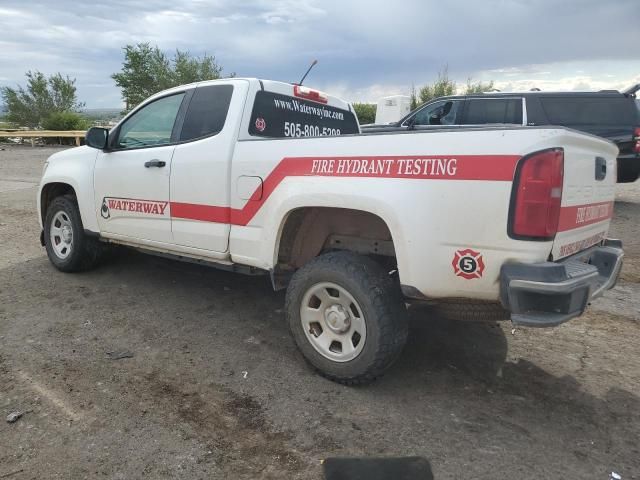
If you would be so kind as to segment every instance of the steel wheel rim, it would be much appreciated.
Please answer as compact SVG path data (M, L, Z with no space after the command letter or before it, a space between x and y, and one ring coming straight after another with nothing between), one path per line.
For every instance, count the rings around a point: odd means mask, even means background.
M302 327L307 339L317 352L329 360L342 363L355 359L363 350L366 339L366 324L363 312L359 304L346 289L334 283L328 282L322 282L311 286L304 295L300 309L300 316Z
M56 256L63 260L69 256L73 247L73 227L69 215L64 211L58 211L53 217L50 227L50 244Z

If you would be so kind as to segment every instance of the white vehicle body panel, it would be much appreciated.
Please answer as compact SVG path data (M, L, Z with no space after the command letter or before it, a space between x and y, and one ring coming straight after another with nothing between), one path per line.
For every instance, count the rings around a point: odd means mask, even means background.
M85 228L120 242L165 252L245 265L270 270L277 264L280 235L287 218L296 209L310 207L346 208L375 214L384 221L392 234L401 284L412 286L429 298L456 297L494 300L498 299L500 267L507 262L537 263L560 257L567 244L577 244L608 230L610 215L586 226L573 225L551 241L527 241L510 238L507 232L513 179L519 159L533 152L558 147L566 149L563 205L569 218L573 207L613 202L617 148L608 142L562 128L494 128L460 129L316 138L259 139L249 135L248 130L254 95L261 89L291 95L291 85L265 81L235 79L223 81L234 85L235 89L223 131L214 136L182 144L136 151L130 162L109 160L113 154L99 153L95 171L95 194L93 172L97 151L85 148L72 150L53 160L44 175L43 183L67 181L76 190ZM130 214L117 223L101 219L100 208L104 197L113 197L135 191L136 198L169 202L168 217L146 221ZM479 278L467 279L454 274L452 263L457 251L472 249L483 255L484 271ZM605 158L609 172L606 181L598 183L593 179L595 155ZM157 157L162 148L170 169L144 169L143 160ZM193 214L176 218L176 204L189 204ZM327 104L347 110L349 105L330 96Z
M600 242L606 238L614 206L618 149L612 144L602 146L603 141L596 137L578 138L574 136L568 135L560 139L564 146L565 154L563 197L559 231L556 235L552 252L553 259L558 259L571 255ZM602 156L606 164L606 177L601 180L595 180L594 148L598 146L605 152Z
M171 173L171 187L172 211L178 211L177 204L188 212L190 208L198 208L197 206L212 206L218 209L229 209L231 190L230 175L232 157L238 135L238 130L249 85L249 81L238 81L216 82L220 85L233 84L234 89L226 121L222 131L213 136L177 145L174 156ZM173 215L172 224L173 242L178 245L213 251L212 256L223 258L227 256L230 226L227 222L195 221Z
M99 228L94 206L94 197L93 178L95 164L99 151L88 147L84 146L56 153L47 160L39 188L37 198L38 217L41 227L43 227L43 218L45 214L41 209L42 191L44 186L55 183L70 185L75 192L78 200L79 208L84 227L88 230L98 232Z
M107 237L114 235L166 243L172 243L170 207L169 209L169 191L171 164L175 146L161 146L152 148L99 153L95 165L94 185L95 191L95 213L101 233ZM153 160L165 161L166 166L162 168L146 168L144 163ZM159 214L149 215L144 212L144 208L156 208ZM108 218L101 212L105 201L109 207Z
M506 231L512 185L511 181L474 180L402 178L357 178L325 176L286 176L247 225L234 225L231 230L231 252L233 261L268 269L273 268L281 225L288 212L307 206L350 208L372 213L383 219L392 233L397 257L401 283L414 286L428 297L450 297L455 296L483 299L497 299L500 266L509 260L531 263L544 261L548 258L553 242L523 241L509 238ZM519 158L528 153L560 145L564 142L585 143L584 135L561 129L479 129L473 130L345 137L289 140L260 140L239 142L234 155L232 179L245 172L265 178L279 165L283 150L290 157L306 157L311 150L317 158L407 156L416 158L513 155ZM456 250L470 248L482 252L486 269L482 277L472 281L453 275L451 263ZM584 150L592 153L598 147L614 164L616 149L608 143L595 138L588 138ZM242 209L248 203L235 197L231 206L236 209ZM613 199L613 190L609 188L602 198ZM608 225L608 219L601 227Z

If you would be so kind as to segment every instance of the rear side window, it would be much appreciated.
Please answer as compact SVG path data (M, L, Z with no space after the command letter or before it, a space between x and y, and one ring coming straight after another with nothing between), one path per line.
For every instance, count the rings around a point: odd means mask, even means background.
M192 97L187 110L180 137L180 141L186 141L217 134L223 129L227 115L233 91L233 85L212 85L197 87Z
M518 98L510 99L468 99L465 114L462 124L473 124L522 124L522 100Z
M350 134L358 133L358 123L354 114L349 111L311 101L271 92L259 91L256 95L249 127L249 134L254 136L278 138L289 137L311 137Z
M618 125L631 126L637 124L637 110L632 99L621 96L598 97L594 96L581 96L579 97L542 97L540 101L550 123L560 125Z

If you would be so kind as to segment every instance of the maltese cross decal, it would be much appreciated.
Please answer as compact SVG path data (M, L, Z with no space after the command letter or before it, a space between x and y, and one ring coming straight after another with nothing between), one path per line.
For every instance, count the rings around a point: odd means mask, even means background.
M452 263L455 275L463 278L469 280L477 278L481 278L485 268L485 265L481 253L470 249L465 249L456 251Z
M255 125L256 129L260 132L263 132L266 128L266 122L263 118L259 117L255 120Z

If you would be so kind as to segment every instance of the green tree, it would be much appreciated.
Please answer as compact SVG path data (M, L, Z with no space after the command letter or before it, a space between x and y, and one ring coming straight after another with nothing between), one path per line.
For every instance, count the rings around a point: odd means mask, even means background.
M481 81L473 82L471 76L467 80L465 94L471 94L487 92L491 91L495 89L494 82L493 80L485 83Z
M84 104L77 101L75 80L57 73L48 77L38 71L29 71L26 73L27 83L26 88L21 86L16 88L2 87L1 95L7 110L6 120L14 124L31 128L41 127L45 119L54 113L63 112L75 112L83 108Z
M421 105L432 99L444 96L452 95L456 93L456 89L457 87L456 82L450 79L448 73L448 66L445 65L439 73L438 71L438 77L436 81L431 84L428 84L421 88L419 92L419 98Z
M368 103L354 103L352 104L359 122L361 125L366 124L375 123L375 118L376 114L377 106L376 104Z
M173 60L174 69L173 76L173 81L176 85L180 85L204 80L217 79L222 77L222 67L215 62L215 57L206 55L201 58L194 58L187 52L177 50Z
M113 74L112 78L121 90L126 110L130 110L148 97L162 90L187 83L222 78L222 67L216 62L215 57L207 55L200 57L193 57L189 52L177 50L171 59L156 46L152 47L149 43L140 43L136 45L128 45L124 47L124 60L121 72Z
M57 130L61 131L70 130L86 130L91 126L91 122L86 118L77 112L65 111L60 112L54 112L43 120L42 127L46 130Z
M412 83L410 91L410 110L412 111L418 107L419 105L417 92L414 83Z

